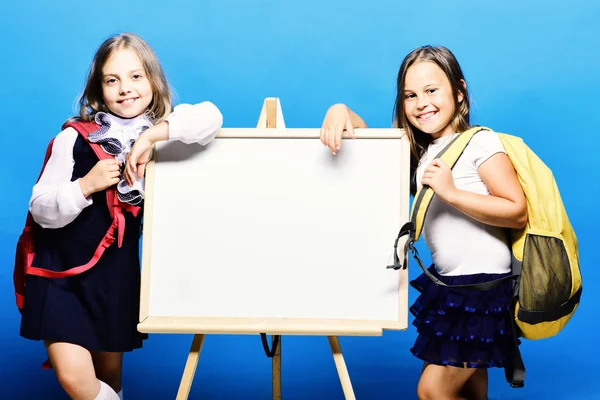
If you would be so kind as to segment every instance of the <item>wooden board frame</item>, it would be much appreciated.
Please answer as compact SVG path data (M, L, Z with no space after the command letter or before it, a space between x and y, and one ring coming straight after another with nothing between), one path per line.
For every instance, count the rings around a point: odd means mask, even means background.
M171 317L149 316L151 267L152 220L154 187L153 183L156 151L153 158L148 164L146 170L146 194L144 208L144 234L142 240L142 268L140 309L138 331L148 333L166 333L195 334L190 350L177 396L178 400L187 399L206 334L264 334L279 335L307 335L328 336L335 363L346 399L355 399L353 390L337 336L381 336L384 330L406 330L408 322L408 271L402 269L398 275L398 317L396 321L310 319L288 318L227 318ZM295 129L285 128L279 98L266 98L256 128L222 128L216 137L225 138L319 138L320 129ZM382 139L399 138L403 140L402 152L399 156L409 161L410 153L407 137L401 129L355 129L356 138ZM281 400L280 372L281 368L281 342L279 342L272 359L273 400ZM402 174L401 189L403 193L408 193L409 177L409 168L404 168ZM409 197L398 206L407 211L401 213L408 218ZM404 240L398 244L398 249L403 249ZM345 133L344 138L350 138Z

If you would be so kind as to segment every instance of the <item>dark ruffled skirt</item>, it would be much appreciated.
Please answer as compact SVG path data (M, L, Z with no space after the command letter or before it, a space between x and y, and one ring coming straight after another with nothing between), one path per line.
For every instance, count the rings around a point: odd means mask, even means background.
M512 354L514 343L509 311L512 295L512 280L507 280L497 287L487 291L466 290L438 287L424 273L410 283L420 294L410 309L415 318L412 324L417 327L418 335L414 345L410 350L415 357L432 364L474 368L505 367L505 358ZM450 285L473 284L497 279L510 274L481 274L457 276L439 276L433 266L428 270L445 283Z

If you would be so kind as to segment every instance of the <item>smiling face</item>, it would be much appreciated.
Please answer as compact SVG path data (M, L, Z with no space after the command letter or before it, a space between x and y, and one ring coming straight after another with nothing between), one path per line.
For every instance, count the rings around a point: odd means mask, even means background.
M463 94L459 92L457 101L455 100L450 82L443 70L435 62L421 61L415 63L407 69L405 78L404 93L404 111L409 122L419 130L430 135L434 139L454 133L452 123L455 118L457 102L462 102Z
M109 56L102 68L102 94L105 105L113 114L123 118L134 118L146 112L153 99L153 91L142 62L138 56L133 50L126 48L118 48Z

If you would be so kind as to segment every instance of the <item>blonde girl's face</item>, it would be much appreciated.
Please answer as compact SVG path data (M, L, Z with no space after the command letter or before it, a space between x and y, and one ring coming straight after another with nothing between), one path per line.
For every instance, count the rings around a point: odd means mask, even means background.
M451 85L444 71L436 63L423 61L414 64L408 68L405 78L404 95L404 110L408 120L413 126L423 132L431 135L434 139L454 133L451 124L455 114L456 107ZM463 101L463 95L459 93L458 102Z
M107 60L102 69L102 85L103 99L108 109L114 114L123 118L134 118L144 113L152 102L153 98L153 93L151 85L141 60L135 52L127 48L122 48L114 51Z

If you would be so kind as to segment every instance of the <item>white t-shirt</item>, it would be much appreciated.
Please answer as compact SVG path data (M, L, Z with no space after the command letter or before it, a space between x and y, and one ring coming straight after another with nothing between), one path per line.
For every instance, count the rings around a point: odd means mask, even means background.
M491 226L477 221L434 196L431 202L424 221L423 236L432 254L432 259L439 273L447 276L466 275L482 273L510 273L511 255L508 245L506 233L503 228ZM485 130L475 134L452 170L455 185L458 189L488 196L490 192L478 174L478 168L493 155L500 152L506 153L499 138L495 132ZM424 170L434 159L437 154L458 134L437 139L430 145L420 161L417 171L416 184L420 186Z

